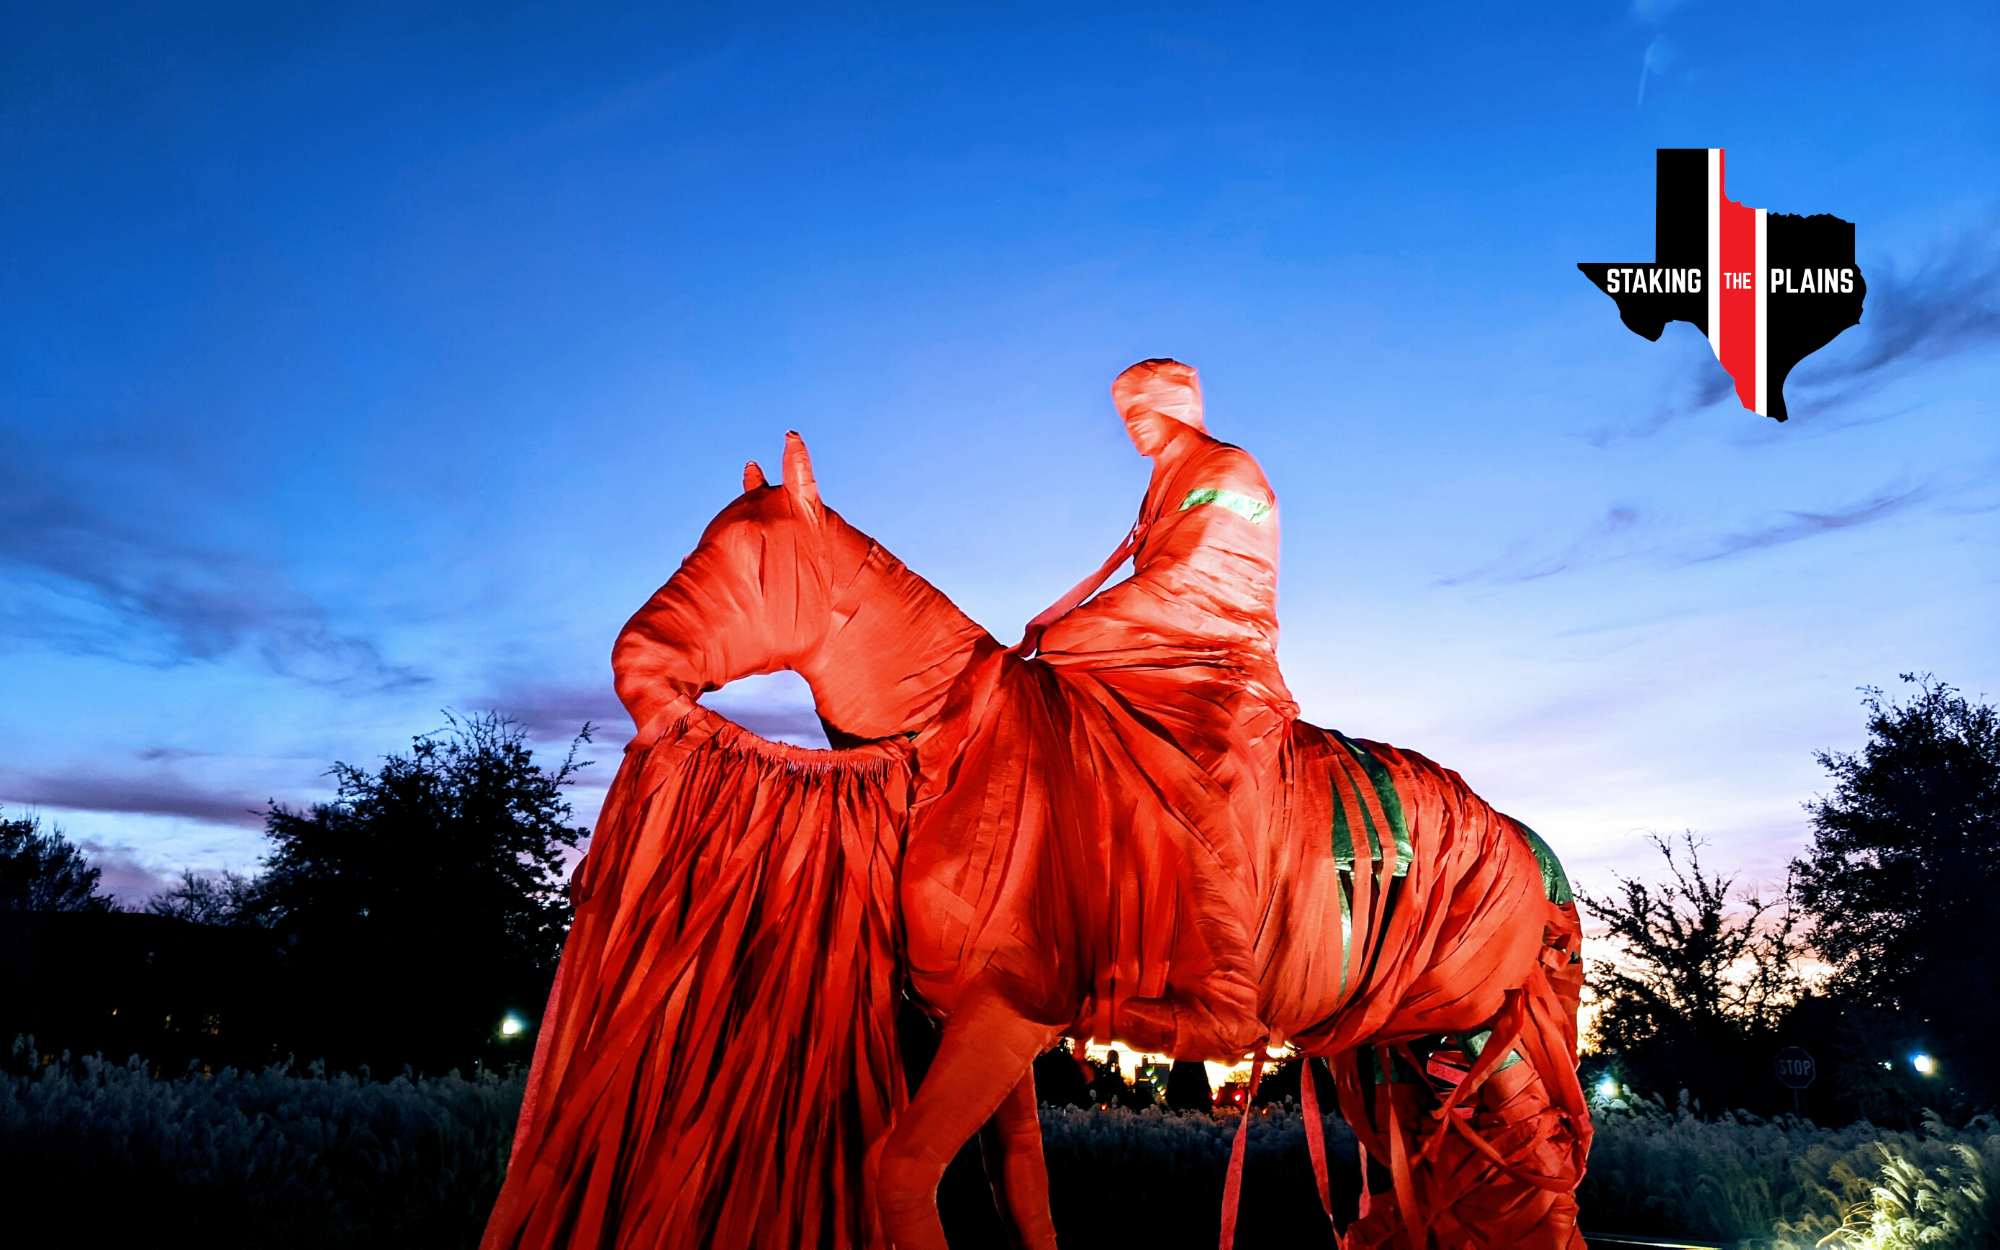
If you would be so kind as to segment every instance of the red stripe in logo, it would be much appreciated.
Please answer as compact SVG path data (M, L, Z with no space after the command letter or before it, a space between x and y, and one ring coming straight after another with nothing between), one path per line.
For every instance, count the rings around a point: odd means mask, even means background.
M1719 200L1718 222L1720 230L1717 283L1719 320L1718 353L1722 365L1735 381L1737 394L1744 407L1759 412L1758 290L1757 211L1727 198L1718 176L1715 192ZM1716 154L1720 174L1721 153Z

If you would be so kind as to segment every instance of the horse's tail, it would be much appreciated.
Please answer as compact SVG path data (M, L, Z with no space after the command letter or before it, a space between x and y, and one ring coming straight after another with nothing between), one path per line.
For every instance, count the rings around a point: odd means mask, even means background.
M894 1029L898 994L896 886L910 778L906 758L891 748L812 752L769 743L698 707L648 745L634 744L608 797L595 839L573 885L577 911L537 1048L508 1176L481 1243L486 1250L542 1250L546 1247L858 1247L876 1244L871 1148L887 1130L906 1097Z

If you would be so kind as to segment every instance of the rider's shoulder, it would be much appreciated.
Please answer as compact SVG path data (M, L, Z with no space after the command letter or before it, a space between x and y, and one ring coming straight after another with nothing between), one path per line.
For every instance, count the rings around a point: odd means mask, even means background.
M1271 493L1267 480L1254 456L1237 445L1210 438L1188 467L1204 479L1204 484L1232 489L1253 488L1268 497Z

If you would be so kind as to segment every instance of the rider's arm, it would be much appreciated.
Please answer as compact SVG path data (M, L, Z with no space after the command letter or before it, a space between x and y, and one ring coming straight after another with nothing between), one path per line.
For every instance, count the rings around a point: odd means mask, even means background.
M1231 445L1214 443L1165 487L1170 496L1156 502L1158 511L1138 550L1133 574L1062 618L1043 638L1044 653L1161 645L1226 645L1265 641L1274 635L1276 563L1278 540L1275 498L1252 456Z

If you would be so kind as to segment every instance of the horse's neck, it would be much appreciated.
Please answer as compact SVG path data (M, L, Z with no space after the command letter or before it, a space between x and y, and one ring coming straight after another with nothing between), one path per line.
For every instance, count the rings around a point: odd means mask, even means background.
M941 592L873 543L846 589L833 588L834 625L818 654L800 667L814 691L819 713L832 735L861 742L916 731L932 719L986 632L959 611Z

